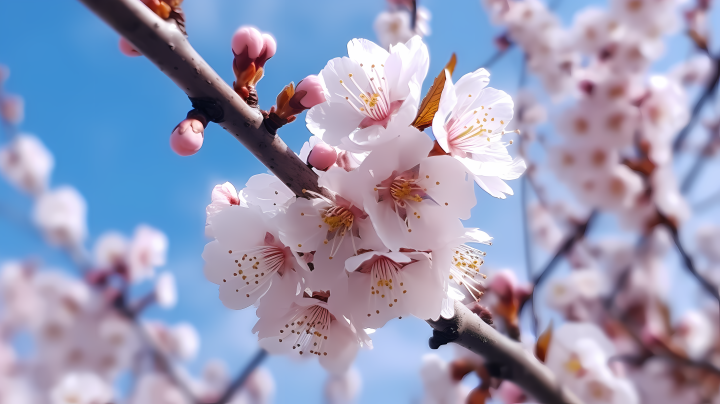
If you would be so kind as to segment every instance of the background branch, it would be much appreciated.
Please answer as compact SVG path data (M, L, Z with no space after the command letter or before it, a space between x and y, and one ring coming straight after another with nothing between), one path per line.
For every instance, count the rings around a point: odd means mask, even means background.
M302 197L304 189L322 192L317 183L317 175L300 160L277 135L272 135L265 129L259 110L250 107L223 81L192 47L174 23L162 20L141 2L134 0L79 0L83 3L131 43L193 99L203 99L214 106L211 116L223 116L217 122L237 139L297 195ZM513 381L541 402L550 404L581 403L571 392L561 387L553 374L519 344L504 336L483 322L462 304L456 303L456 315L449 320L427 321L439 333L454 328L455 342L483 356L491 363L496 364L499 373L494 376Z

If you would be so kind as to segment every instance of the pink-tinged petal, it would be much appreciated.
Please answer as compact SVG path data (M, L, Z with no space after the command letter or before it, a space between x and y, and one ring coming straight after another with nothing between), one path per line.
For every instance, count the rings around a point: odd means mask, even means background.
M338 288L338 281L341 284L347 280L347 276L344 267L344 260L354 255L356 250L353 244L357 245L359 240L349 234L344 237L337 236L330 240L329 239L327 244L321 243L314 255L313 264L314 268L312 272L305 277L308 287L314 290L329 290Z
M213 189L211 197L212 202L215 202L230 205L239 205L240 201L236 189L231 183L227 182L221 185L216 185Z
M268 226L263 220L263 216L257 208L236 206L231 206L230 208L223 210L209 219L210 224L213 228L213 233L217 240L230 247L255 246L263 245Z
M347 45L348 53L349 58L358 63L369 62L378 64L383 64L389 55L388 51L379 46L371 41L364 39L356 39L351 40Z
M454 158L449 156L434 156L426 159L420 166L420 171L419 176L422 180L422 184L428 194L439 204L441 208L451 209L456 217L465 220L470 218L470 210L475 206L476 202L472 178L466 175L464 166ZM452 207L448 206L451 201ZM447 201L448 205L444 205Z
M320 143L313 147L308 157L308 163L314 167L320 170L326 170L332 166L336 162L337 158L337 153L335 149L331 146L325 143Z
M262 34L263 45L262 49L255 62L257 67L263 67L267 61L275 55L277 48L277 44L275 39L270 34L264 33L266 34Z
M455 113L458 117L465 114L470 109L471 109L476 100L476 99L489 83L489 73L485 68L481 68L473 72L466 74L455 83L455 89L458 100L458 102ZM471 98L467 96L471 94Z
M408 83L413 83L420 88L427 74L429 66L429 53L427 47L423 42L419 36L415 36L405 44L397 44L391 48L390 55L385 63L386 73L390 87L391 96L393 100L400 99L405 99L409 93Z
M309 199L299 198L290 205L285 213L279 216L280 232L280 240L294 251L305 252L315 251L323 242L326 238L330 226L324 222L319 210L327 208L331 205L322 199Z
M506 195L514 195L513 190L501 179L497 177L475 176L475 182L484 190L493 197L501 199L505 199Z
M240 54L247 48L249 58L254 59L259 56L265 44L262 34L256 29L252 27L244 26L238 29L233 35L231 42L232 49L235 54Z
M457 103L457 98L453 84L449 72L445 70L446 79L444 88L443 89L438 109L433 119L432 126L433 134L438 143L447 154L451 151L448 142L448 132L446 128L446 124Z
M119 42L119 48L121 52L122 53L127 56L131 57L135 57L143 55L138 51L137 51L131 43L123 37L120 37Z
M331 323L331 327L327 341L323 348L327 355L322 355L319 360L320 364L327 370L334 373L341 373L347 371L355 358L359 349L359 344L357 335L351 330L348 324L343 324L346 320L342 316Z
M193 119L184 119L173 131L170 138L170 143L172 150L181 156L187 156L192 155L199 151L203 143L204 137L204 126L199 120Z
M306 95L302 98L301 103L305 108L311 108L326 101L322 83L319 77L315 75L310 75L299 82L296 88L296 92L305 91Z

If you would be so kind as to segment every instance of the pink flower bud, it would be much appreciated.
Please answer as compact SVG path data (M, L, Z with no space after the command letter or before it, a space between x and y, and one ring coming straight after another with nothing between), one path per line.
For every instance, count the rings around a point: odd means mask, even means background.
M311 108L326 101L321 81L317 75L310 75L299 82L296 88L296 93L298 92L305 91L306 93L300 102L305 108Z
M260 54L264 46L264 42L262 34L256 29L252 27L244 26L238 29L234 34L232 38L231 44L233 52L238 55L242 53L247 48L247 56L251 59L256 59Z
M170 138L170 143L172 150L181 156L187 156L192 155L199 151L203 143L204 137L204 126L199 120L190 118L182 121L173 131Z
M15 125L19 124L24 119L24 102L22 96L6 94L0 101L0 116L9 123Z
M318 169L323 171L327 169L334 164L337 158L337 153L335 149L331 146L325 143L319 143L314 146L310 153L308 157L308 163L314 167Z
M263 42L263 48L255 62L257 67L263 67L268 60L275 55L277 48L277 44L274 38L270 34L264 33L266 34L262 34Z
M121 37L119 41L119 48L121 52L125 55L130 57L134 57L141 56L141 53L134 48L132 44L123 37Z

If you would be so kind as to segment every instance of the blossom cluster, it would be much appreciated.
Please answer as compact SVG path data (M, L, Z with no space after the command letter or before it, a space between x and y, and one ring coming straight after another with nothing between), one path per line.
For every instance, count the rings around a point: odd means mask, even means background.
M178 299L174 275L170 271L156 275L156 269L166 265L168 239L164 233L147 225L138 225L131 239L116 231L109 231L98 236L90 253L84 247L87 238L86 201L77 190L69 186L49 187L55 158L38 137L17 132L17 128L23 119L21 97L6 94L0 85L0 121L10 141L0 147L0 172L10 185L34 198L32 220L49 244L63 248L75 261L83 277L74 277L64 271L48 268L37 259L11 260L0 263L0 403L47 404L107 404L120 401L132 404L191 404L198 401L215 402L232 387L224 365L221 361L208 361L202 376L198 379L181 368L182 362L195 358L201 340L194 326L184 322L171 326L163 322L139 317L148 306L155 304L164 309L173 309ZM232 391L230 404L268 404L275 390L272 376L265 369L255 369L241 390ZM122 391L116 391L116 383L131 370L135 373L134 388ZM149 280L155 283L143 298L133 299L133 287ZM0 65L0 83L9 76L8 69ZM17 344L20 339L32 345L30 352Z
M204 249L206 278L219 285L220 300L234 310L256 305L259 319L255 327L261 346L272 353L318 356L321 365L334 372L345 372L360 346L372 347L369 333L394 319L410 315L429 320L453 315L453 300L466 297L462 290L478 299L483 289L480 268L485 254L465 243L490 244L491 237L476 228L465 228L461 221L470 217L471 208L475 205L474 182L495 197L503 198L513 190L503 181L519 177L525 164L509 155L503 136L513 116L513 101L506 93L489 87L489 74L484 68L468 74L453 84L448 70L440 74L446 78L435 116L424 125L433 127L435 142L414 124L420 108L420 91L430 63L427 48L418 36L392 47L389 51L365 39L354 39L348 43L348 56L330 60L318 76L324 100L307 111L306 124L313 135L299 155L317 172L322 193L306 190L296 197L280 180L268 174L255 175L239 193L229 182L215 187L207 213L206 233L214 239Z

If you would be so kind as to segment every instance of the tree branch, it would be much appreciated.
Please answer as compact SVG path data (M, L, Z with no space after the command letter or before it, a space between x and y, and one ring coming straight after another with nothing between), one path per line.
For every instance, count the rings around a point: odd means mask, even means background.
M134 0L79 0L129 41L193 99L203 99L216 108L213 112L223 117L216 120L223 128L234 136L298 196L302 196L304 189L322 192L317 183L317 175L300 160L277 135L272 135L265 129L260 112L248 106L213 70L190 45L174 23L162 20L141 2ZM436 330L443 332L449 327L455 327L457 334L455 342L483 356L491 363L496 364L500 372L497 376L513 381L544 404L582 403L566 389L562 388L550 370L546 368L529 353L525 352L520 344L512 341L488 326L464 306L456 303L456 316L449 320L428 321Z
M173 21L166 21L160 18L141 2L136 0L79 0L120 34L133 44L133 46L152 62L192 99L204 101L201 110L211 117L221 117L214 120L237 139L297 195L302 195L304 189L322 193L322 189L318 187L316 174L295 155L293 151L276 135L270 134L263 124L263 118L259 110L248 106L218 75L192 47Z
M527 352L519 342L512 341L484 322L476 315L461 303L455 302L455 316L449 320L441 317L436 321L426 320L435 330L433 339L442 338L460 345L485 358L492 376L501 378L513 382L538 401L544 403L561 404L582 403L579 399L567 389L561 386L554 374L537 360L531 353Z

